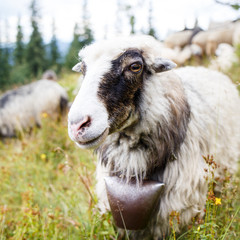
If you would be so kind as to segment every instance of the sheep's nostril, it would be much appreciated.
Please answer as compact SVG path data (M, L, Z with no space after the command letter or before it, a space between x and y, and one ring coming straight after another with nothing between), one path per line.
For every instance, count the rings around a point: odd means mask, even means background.
M87 127L88 128L91 124L91 118L89 116L85 116L82 120L76 123L71 123L71 130L74 136L76 137L80 134L83 134Z
M80 130L84 128L89 127L91 123L91 120L89 116L88 116L84 117L84 119L79 123L79 127L78 130Z

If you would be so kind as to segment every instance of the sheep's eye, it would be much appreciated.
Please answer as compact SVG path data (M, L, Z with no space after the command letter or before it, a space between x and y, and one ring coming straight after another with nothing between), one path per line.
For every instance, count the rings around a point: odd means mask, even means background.
M138 63L134 63L130 65L130 70L135 73L137 73L141 72L142 68L142 64Z

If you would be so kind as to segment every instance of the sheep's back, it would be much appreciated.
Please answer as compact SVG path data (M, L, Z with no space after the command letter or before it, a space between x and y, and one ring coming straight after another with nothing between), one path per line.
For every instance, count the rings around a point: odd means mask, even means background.
M205 125L205 127L200 134L205 137L209 145L208 154L212 154L216 157L216 161L227 168L228 168L231 173L235 171L237 161L240 154L239 150L240 148L240 99L236 87L227 76L219 72L200 67L186 67L174 70L181 77L184 87L191 109L193 121L196 126Z

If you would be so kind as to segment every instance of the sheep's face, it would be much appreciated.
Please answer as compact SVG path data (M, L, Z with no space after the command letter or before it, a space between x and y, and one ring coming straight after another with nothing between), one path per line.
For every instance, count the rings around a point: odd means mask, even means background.
M117 52L115 48L110 53L102 51L100 55L93 52L90 45L90 49L86 48L82 57L82 62L76 65L73 69L82 72L84 79L80 90L73 103L69 113L69 136L82 148L96 147L104 141L109 134L125 129L135 123L139 119L138 109L141 99L141 93L144 87L144 81L150 77L153 72L158 72L168 70L175 65L169 60L157 59L151 65L147 64L148 59L146 59L144 51L138 48L130 48Z
M99 99L104 105L107 111L108 115L109 132L111 133L117 131L126 127L132 124L135 119L137 118L136 109L140 101L141 90L143 86L143 79L146 78L149 72L145 63L142 55L140 51L136 49L129 49L123 53L118 57L111 62L111 66L110 71L106 72L102 77L98 88L97 95Z

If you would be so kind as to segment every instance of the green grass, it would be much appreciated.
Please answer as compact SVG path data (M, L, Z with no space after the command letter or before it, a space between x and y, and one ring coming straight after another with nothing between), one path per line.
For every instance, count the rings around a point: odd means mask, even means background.
M117 239L118 235L112 223L111 215L100 215L96 206L96 197L94 193L96 158L92 151L82 150L76 147L67 135L67 124L66 117L56 122L45 116L41 129L35 128L30 135L22 133L19 139L7 139L0 143L0 240L9 239L13 240L30 239L98 239ZM226 175L222 194L218 197L222 203L216 206L216 198L211 190L214 183L210 184L208 198L206 205L206 217L202 220L196 218L182 233L178 234L174 231L178 222L178 213L172 213L170 220L171 227L171 234L169 240L177 239L181 240L188 239L240 239L240 201L239 197L240 187L240 170L234 181L234 184L230 184L230 176ZM73 98L73 92L78 76L74 74L63 74L60 81L61 85L67 88L71 101Z
M21 139L5 139L0 145L0 239L82 239L105 239L106 234L109 238L116 235L109 217L104 216L100 216L96 208L96 200L94 195L95 175L95 165L96 161L95 157L91 151L83 150L79 150L69 138L67 132L67 123L66 118L56 122L46 117L42 119L42 125L41 129L35 128L30 135L26 134L21 135ZM72 74L68 78L68 89L71 97L71 92L76 83L77 75ZM66 83L66 78L59 83L64 86Z

